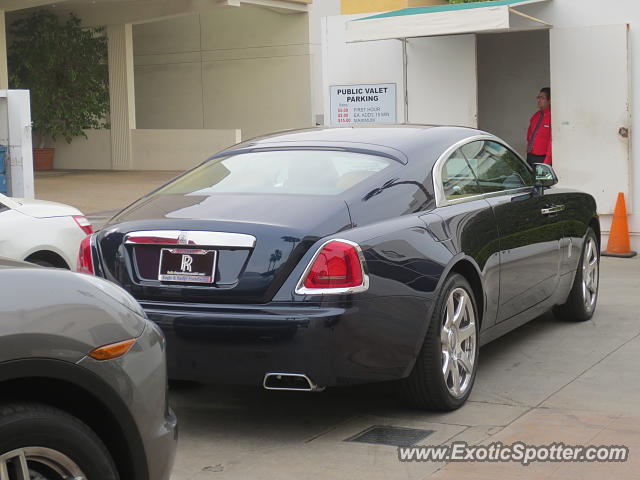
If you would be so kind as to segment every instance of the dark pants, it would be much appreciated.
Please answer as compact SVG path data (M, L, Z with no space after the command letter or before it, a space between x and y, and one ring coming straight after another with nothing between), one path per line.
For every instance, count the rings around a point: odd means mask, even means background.
M535 163L544 163L544 161L546 157L546 155L536 155L528 152L526 160L528 164L532 166L532 168L536 168L534 166Z

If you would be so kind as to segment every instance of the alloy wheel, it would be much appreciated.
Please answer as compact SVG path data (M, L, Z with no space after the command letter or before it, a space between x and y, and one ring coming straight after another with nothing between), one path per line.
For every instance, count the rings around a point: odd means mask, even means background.
M40 447L23 447L0 455L0 480L86 480L86 476L74 461L61 452L52 449Z
M597 245L594 238L589 237L586 244L582 263L582 288L583 298L586 310L590 312L594 309L597 298L599 279L599 254Z
M472 301L468 293L465 289L458 287L451 291L447 300L446 307L441 329L442 374L449 393L456 398L462 397L470 387L475 366L477 341L475 314Z

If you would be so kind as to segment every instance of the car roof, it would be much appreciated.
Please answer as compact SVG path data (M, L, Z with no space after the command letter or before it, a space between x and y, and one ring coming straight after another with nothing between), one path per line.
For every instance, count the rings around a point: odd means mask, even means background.
M306 129L285 131L251 139L227 149L216 156L227 155L233 151L259 148L290 147L310 148L314 146L324 147L331 146L359 149L366 148L372 151L378 151L388 153L392 149L403 154L398 156L409 160L417 154L424 159L426 154L434 160L449 146L463 139L486 133L479 130L466 127L450 126L416 125L383 125L385 126L345 127L319 127Z

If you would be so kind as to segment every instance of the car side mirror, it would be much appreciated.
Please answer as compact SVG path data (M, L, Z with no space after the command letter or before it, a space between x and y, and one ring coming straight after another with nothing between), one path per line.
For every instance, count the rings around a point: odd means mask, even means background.
M534 164L535 172L535 186L538 187L547 188L552 186L558 183L558 178L553 169L550 165L546 164L537 163Z

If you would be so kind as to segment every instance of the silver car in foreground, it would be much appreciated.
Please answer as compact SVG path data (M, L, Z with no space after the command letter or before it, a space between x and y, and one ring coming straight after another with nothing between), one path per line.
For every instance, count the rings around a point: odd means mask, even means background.
M106 480L165 480L169 478L177 441L176 419L168 406L164 337L156 326L148 321L136 301L122 289L101 279L57 269L47 269L23 263L0 259L0 480L58 480L67 479Z

